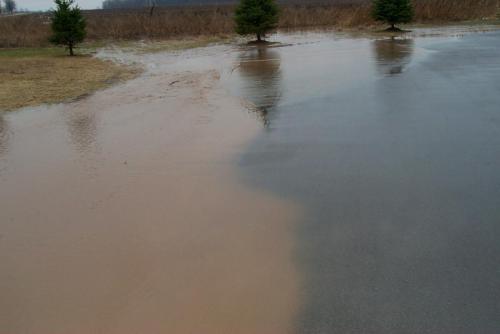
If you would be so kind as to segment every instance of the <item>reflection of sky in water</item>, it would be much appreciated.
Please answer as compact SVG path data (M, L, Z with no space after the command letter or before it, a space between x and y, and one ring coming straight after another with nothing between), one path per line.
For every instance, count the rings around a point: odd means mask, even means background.
M498 107L500 103L500 37L497 32L456 39L438 38L409 40L405 39L352 39L328 40L273 49L280 58L279 76L270 92L279 91L281 96L268 112L269 130L260 135L243 155L240 164L244 179L249 183L299 201L306 207L307 217L298 225L296 255L303 277L303 305L297 317L296 333L497 333L500 327L499 306L500 293L495 282L500 282L500 273L496 268L500 260L500 229L498 225L500 189L500 133ZM268 90L260 77L232 75L228 81L235 93L251 100L255 94L265 96Z

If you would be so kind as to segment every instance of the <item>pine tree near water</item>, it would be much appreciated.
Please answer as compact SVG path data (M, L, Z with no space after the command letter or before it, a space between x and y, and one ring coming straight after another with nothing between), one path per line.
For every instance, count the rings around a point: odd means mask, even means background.
M69 51L70 56L74 56L74 47L79 43L83 41L86 35L86 23L84 18L81 13L81 11L78 6L74 5L74 0L54 0L57 7L53 13L51 25L53 34L50 39L51 42L56 45L65 45Z
M373 10L372 14L375 20L385 22L391 25L391 26L388 30L396 31L400 29L395 27L396 24L405 23L411 22L413 18L414 14L413 4L412 6L411 0L374 0L373 6Z
M255 34L259 42L265 37L265 34L271 30L275 29L278 23L279 15L279 10L274 0L242 0L236 10L235 14L236 32L241 35Z

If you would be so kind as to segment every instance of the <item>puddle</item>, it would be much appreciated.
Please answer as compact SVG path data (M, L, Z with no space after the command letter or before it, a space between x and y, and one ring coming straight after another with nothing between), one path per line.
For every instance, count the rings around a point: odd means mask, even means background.
M306 216L297 227L295 256L302 276L301 290L305 292L295 324L296 333L495 333L500 327L498 312L500 274L496 268L500 260L499 226L500 168L500 34L495 32L454 36L399 38L377 37L339 38L322 33L298 34L288 38L301 41L291 46L269 50L270 56L260 50L245 50L232 61L240 65L228 80L232 93L250 100L261 114L265 111L265 128L241 156L240 169L247 184L258 189L270 190L284 198L291 198L305 206ZM249 59L260 63L266 57L266 65L250 71L244 66Z
M498 299L500 248L499 238L500 158L500 34L496 32L470 34L459 28L445 30L422 29L405 38L313 32L280 34L272 37L283 44L264 47L223 45L168 54L133 55L102 50L99 57L118 57L124 63L142 63L147 71L143 76L73 103L0 114L0 329L9 333L121 333L395 333L496 333L500 327Z
M73 103L0 114L0 329L6 333L121 333L290 333L297 307L298 276L292 259L293 227L299 215L299 209L294 203L280 199L267 192L246 188L236 175L235 158L259 131L259 123L246 112L239 99L230 98L219 84L219 49L213 48L208 51L191 51L177 55L152 55L145 58L150 66L142 77Z

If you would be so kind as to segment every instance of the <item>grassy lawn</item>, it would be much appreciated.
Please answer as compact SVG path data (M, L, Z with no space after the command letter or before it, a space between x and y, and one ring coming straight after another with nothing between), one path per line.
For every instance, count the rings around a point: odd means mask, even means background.
M47 47L35 48L0 48L0 96L0 111L7 111L29 106L34 106L46 103L54 103L66 101L83 96L110 85L116 82L133 78L139 73L138 69L101 60L91 56L92 52L98 48L115 47L119 48L126 52L143 53L174 51L205 46L214 43L227 42L229 37L200 37L183 40L149 41L144 42L136 41L93 42L82 44L82 48L77 51L79 55L72 57L67 56L67 52L62 48Z
M55 103L70 100L90 93L110 85L115 82L128 79L137 75L138 70L98 59L86 54L69 58L63 48L21 48L19 49L0 49L0 99L0 111L12 110L23 107L39 105L45 103Z

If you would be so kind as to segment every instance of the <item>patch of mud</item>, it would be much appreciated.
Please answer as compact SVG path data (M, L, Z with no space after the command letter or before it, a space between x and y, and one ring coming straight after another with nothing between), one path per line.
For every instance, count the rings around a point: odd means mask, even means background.
M295 205L263 192L247 188L237 180L234 159L261 128L242 108L240 100L229 98L219 84L221 62L209 53L198 55L191 51L178 57L159 54L144 59L149 68L141 77L76 102L3 115L0 125L0 290L0 327L2 332L47 334L60 333L248 333L275 334L291 332L292 319L296 311L298 278L292 260L293 224L299 213Z

